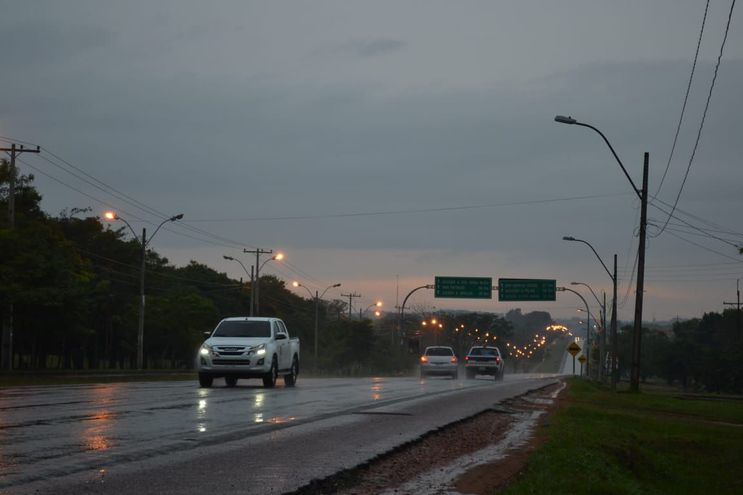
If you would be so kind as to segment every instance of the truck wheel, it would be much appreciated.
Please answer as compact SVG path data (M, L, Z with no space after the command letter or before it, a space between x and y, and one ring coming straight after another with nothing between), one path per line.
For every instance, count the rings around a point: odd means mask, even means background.
M293 387L295 386L299 371L299 367L298 360L296 356L294 356L292 363L291 369L289 374L284 375L284 382L286 387Z
M270 371L263 377L263 384L265 388L272 388L275 386L278 376L278 367L275 355L274 356L271 367Z
M198 374L199 384L201 388L207 388L211 387L213 382L213 378L209 375L201 373Z
M235 387L237 383L238 379L237 377L233 376L227 376L226 375L225 380L227 387Z

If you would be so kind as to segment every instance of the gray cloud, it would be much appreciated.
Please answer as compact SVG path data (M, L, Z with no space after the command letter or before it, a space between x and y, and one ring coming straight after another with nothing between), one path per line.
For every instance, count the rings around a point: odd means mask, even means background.
M351 52L360 57L366 58L384 55L404 49L408 44L404 41L396 39L382 38L374 38L370 39L357 39L349 42L343 46L344 49Z
M0 46L6 47L4 59L7 64L17 68L21 67L52 63L64 64L72 58L88 51L103 47L111 43L114 37L111 31L102 27L90 25L67 25L41 20L32 21L9 22L0 28Z

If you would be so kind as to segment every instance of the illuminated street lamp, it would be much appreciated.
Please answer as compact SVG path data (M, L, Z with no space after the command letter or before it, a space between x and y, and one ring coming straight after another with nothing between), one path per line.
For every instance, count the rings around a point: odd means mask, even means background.
M143 370L143 345L144 325L145 303L145 272L146 250L147 246L165 223L174 222L183 218L184 214L179 214L163 220L157 227L152 235L147 239L146 232L146 228L142 228L142 236L140 240L136 233L129 223L123 218L113 211L105 211L104 218L108 221L113 221L120 220L128 227L139 244L141 248L140 289L140 302L137 341L137 370Z
M281 261L285 257L283 253L279 252L267 259L262 263L259 262L260 254L272 253L272 250L265 251L260 249L254 251L244 250L247 253L256 253L256 261L255 282L254 280L255 290L254 303L255 307L254 311L256 316L260 316L259 307L259 300L260 272L269 261Z
M293 281L292 286L296 288L302 287L307 291L311 298L313 298L315 302L314 338L314 364L315 370L317 369L318 351L319 307L319 302L328 290L332 288L336 288L341 286L341 283L337 283L329 286L319 295L316 289L314 296L310 290L298 281Z
M366 307L363 311L360 308L359 313L359 319L361 319L366 312L373 307L380 308L384 305L382 301L377 301ZM377 317L381 314L379 310L378 310L374 312Z

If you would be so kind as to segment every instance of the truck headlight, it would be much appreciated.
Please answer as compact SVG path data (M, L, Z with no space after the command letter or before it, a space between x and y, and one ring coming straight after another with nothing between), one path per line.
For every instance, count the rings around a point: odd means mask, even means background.
M261 344L261 345L254 347L254 348L250 350L258 356L262 356L266 354L265 344Z
M203 356L209 355L210 353L210 348L207 346L202 346L200 350L200 354Z

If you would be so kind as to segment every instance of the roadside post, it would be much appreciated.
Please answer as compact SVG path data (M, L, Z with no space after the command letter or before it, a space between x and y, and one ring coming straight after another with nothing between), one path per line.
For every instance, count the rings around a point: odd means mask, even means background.
M575 373L575 356L581 351L581 347L575 342L572 342L568 347L568 352L572 355L573 359L573 376ZM581 365L582 367L582 362Z
M581 355L578 359L578 360L580 363L580 376L584 375L583 374L583 365L587 360L585 354L581 354Z

